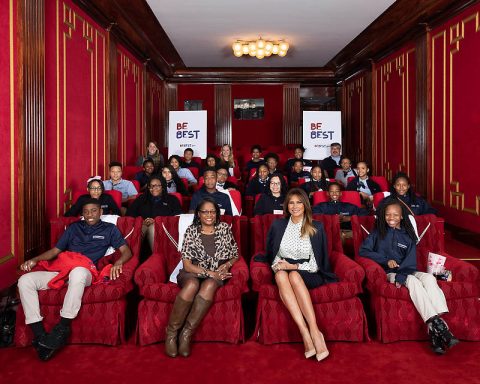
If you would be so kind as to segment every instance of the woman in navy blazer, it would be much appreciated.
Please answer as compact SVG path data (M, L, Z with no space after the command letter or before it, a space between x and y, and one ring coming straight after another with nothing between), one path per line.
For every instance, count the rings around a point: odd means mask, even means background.
M305 347L305 357L309 358L315 355L318 361L322 360L327 357L329 353L322 334L318 328L311 298L308 289L338 280L331 269L328 257L326 236L322 223L313 221L311 207L306 193L301 188L293 188L287 194L284 205L284 218L273 222L267 236L266 256L275 274L275 281L278 287L281 299L299 328Z

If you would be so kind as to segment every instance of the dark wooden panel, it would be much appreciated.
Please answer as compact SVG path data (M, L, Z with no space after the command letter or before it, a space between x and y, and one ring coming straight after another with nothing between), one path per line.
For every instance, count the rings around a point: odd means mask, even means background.
M427 63L431 63L428 59L427 40L427 32L417 39L415 51L416 49L416 183L415 190L423 196L427 196L427 149L428 121L429 112L428 109L428 95L427 91L428 87L428 68Z
M118 101L117 62L117 45L115 37L112 35L111 31L107 29L106 44L106 110L107 125L108 133L106 139L106 148L110 150L107 152L108 156L107 163L109 163L111 159L116 159L118 151Z
M177 84L165 84L165 102L164 109L165 113L164 128L164 143L168 148L168 139L169 117L169 111L174 111L178 109L177 90Z
M322 85L335 85L337 80L332 70L323 68L289 68L261 69L257 68L253 69L249 68L195 68L191 68L176 70L173 76L169 77L167 81L181 83L223 83L227 82L234 83L252 82L259 83L296 83Z
M170 40L148 5L146 1L117 0L113 1L109 0L73 0L107 29L110 25L112 31L120 42L130 51L137 56L143 61L150 59L150 64L153 71L166 76L170 76L175 68L185 68L184 64Z
M22 3L20 16L22 25L21 36L21 44L23 51L23 126L20 130L24 130L23 169L23 175L27 176L28 181L21 186L24 192L24 212L23 216L24 238L24 250L25 258L30 258L45 250L46 246L46 231L47 225L45 199L45 52L45 7L44 0L26 0Z
M220 85L215 85L214 91L215 103L215 122L216 136L215 134L216 142L215 140L216 145L232 144L232 109L231 86L227 84Z
M426 24L434 25L449 18L477 1L471 0L398 0L344 48L325 66L334 70L338 77L344 77L361 68L369 68L369 58L377 61L395 51L401 46L422 34Z
M302 143L303 139L302 134L302 128L300 125L300 109L299 84L288 84L283 86L283 144L295 144Z

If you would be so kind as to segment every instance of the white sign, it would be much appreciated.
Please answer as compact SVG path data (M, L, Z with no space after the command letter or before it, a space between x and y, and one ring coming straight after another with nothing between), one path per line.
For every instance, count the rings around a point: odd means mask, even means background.
M335 142L342 144L341 137L341 111L303 111L303 145L306 150L304 154L304 158L314 160L321 160L329 156L330 156L330 145Z
M194 152L194 156L204 158L207 156L207 111L169 111L169 129L168 156L175 155L183 156L185 148L191 148Z

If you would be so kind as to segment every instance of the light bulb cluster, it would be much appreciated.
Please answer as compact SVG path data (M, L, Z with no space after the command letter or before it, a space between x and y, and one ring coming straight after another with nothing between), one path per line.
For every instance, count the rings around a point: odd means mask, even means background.
M260 38L258 40L250 41L244 41L238 40L232 44L233 53L236 57L240 57L244 55L248 55L260 59L273 55L277 55L281 57L285 57L289 48L289 44L284 41L271 41Z

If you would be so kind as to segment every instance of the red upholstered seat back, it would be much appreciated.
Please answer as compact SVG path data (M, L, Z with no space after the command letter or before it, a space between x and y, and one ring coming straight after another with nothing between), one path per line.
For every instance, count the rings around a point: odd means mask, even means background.
M387 179L383 176L370 176L370 179L378 184L382 192L386 192L389 191L389 187Z
M172 192L168 194L171 194L169 195L175 196L178 200L180 204L181 207L183 203L183 198L181 194L178 192Z
M361 207L361 201L359 192L355 191L343 191L340 200L342 202L348 203L358 206L356 207Z
M353 236L353 246L355 254L355 258L359 256L359 249L365 239L369 235L365 231L361 226L362 226L370 233L374 229L375 223L375 216L352 216L351 221Z
M169 238L165 230L166 229L172 238L177 242L179 238L178 226L180 217L178 216L159 216L155 218L155 230L154 253L159 253L164 255L167 262L167 269L169 273L172 272L180 260L181 255L173 243ZM232 231L239 250L239 254L241 254L240 220L240 217L236 216L235 217L223 215L220 220L231 225Z
M143 167L141 166L134 166L128 165L130 166L124 166L122 170L122 178L125 179L129 180L130 179L134 179L135 175L143 170Z
M108 190L103 193L110 194L120 210L121 206L122 208L122 194L120 191L116 190Z
M316 205L320 203L327 202L330 200L326 191L318 191L313 194L313 205Z

